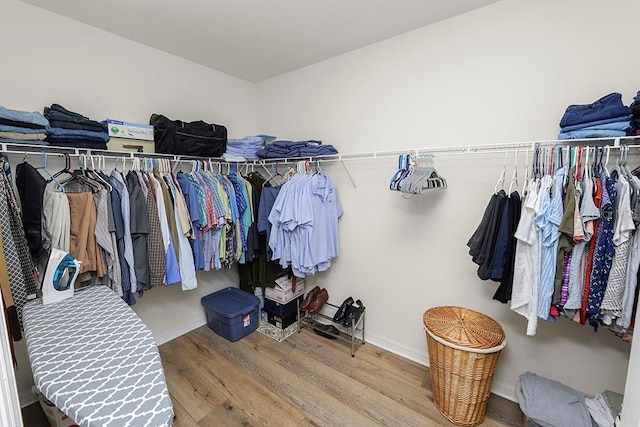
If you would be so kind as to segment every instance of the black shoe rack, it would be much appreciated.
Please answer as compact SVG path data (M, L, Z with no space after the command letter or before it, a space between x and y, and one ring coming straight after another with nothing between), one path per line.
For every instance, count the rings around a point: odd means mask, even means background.
M312 314L300 310L299 305L297 301L298 332L300 333L303 325L335 337L340 340L350 343L351 347L351 356L354 357L356 349L361 345L365 345L365 323L366 307L359 319L353 319L350 326L344 327L341 322L333 322L333 315L339 309L338 305L332 304L327 301L319 312ZM340 332L336 334L321 328L321 324L335 324ZM330 311L331 315L322 313L326 310Z

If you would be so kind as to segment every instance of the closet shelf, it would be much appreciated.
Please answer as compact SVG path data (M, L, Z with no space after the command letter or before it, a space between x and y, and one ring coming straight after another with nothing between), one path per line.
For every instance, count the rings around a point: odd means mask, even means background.
M365 345L365 322L366 308L363 312L359 319L344 331L340 331L336 334L323 329L319 326L327 323L318 321L319 318L329 322L328 324L334 324L338 325L339 323L333 321L333 317L320 312L312 314L307 313L305 316L300 315L305 312L300 310L298 301L297 305L298 332L301 332L302 326L307 326L313 329L335 337L345 342L350 343L351 347L351 356L354 357L356 349L361 345ZM333 312L338 310L339 306L326 302L324 307L330 307ZM343 329L345 327L340 324Z
M80 157L84 155L99 155L109 159L160 158L174 161L209 160L213 162L226 164L235 163L258 166L272 163L287 164L305 160L329 162L334 161L361 160L396 157L401 154L412 153L426 153L446 155L486 152L495 152L518 149L533 149L537 147L570 146L586 145L608 146L618 149L622 143L630 147L640 147L640 145L629 145L636 141L640 141L640 135L614 138L596 138L561 140L542 140L493 144L462 145L413 148L378 151L346 153L311 157L279 158L273 158L235 162L226 160L222 158L207 158L156 153L147 153L95 150L83 148L65 147L20 144L0 143L0 152L7 154L31 154L44 152L50 155L62 156L66 154L75 157Z

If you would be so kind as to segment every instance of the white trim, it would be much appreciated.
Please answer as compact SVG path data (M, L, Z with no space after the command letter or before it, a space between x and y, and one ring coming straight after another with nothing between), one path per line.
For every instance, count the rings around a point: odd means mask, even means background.
M365 338L367 343L369 343L402 357L424 366L429 367L428 358L426 351L426 339L425 342L425 353L416 352L415 350L388 339L368 333ZM498 382L494 381L492 385L492 393L511 401L517 402L515 391L515 385L507 383Z
M34 403L38 402L38 398L34 391L35 386L32 386L32 389L26 390L21 390L19 394L20 403L22 408L24 408Z
M186 334L191 331L206 324L206 316L201 317L189 323L183 324L176 328L165 332L159 335L154 335L155 340L157 345L161 345L174 339Z

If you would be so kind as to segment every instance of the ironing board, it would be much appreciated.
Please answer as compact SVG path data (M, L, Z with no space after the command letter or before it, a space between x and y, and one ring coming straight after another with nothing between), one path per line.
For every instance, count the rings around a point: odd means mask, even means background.
M29 302L24 306L23 317L27 348L36 386L42 394L82 427L97 426L150 426L171 426L173 422L173 409L167 388L159 354L151 332L132 309L107 286L95 286L77 291L70 299L44 306L40 300Z

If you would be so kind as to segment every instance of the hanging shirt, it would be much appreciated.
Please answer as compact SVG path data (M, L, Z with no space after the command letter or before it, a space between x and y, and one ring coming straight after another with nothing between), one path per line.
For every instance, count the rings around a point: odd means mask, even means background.
M632 322L632 317L634 309L635 298L638 281L638 270L640 266L640 233L636 232L633 236L631 245L629 251L629 257L625 280L626 285L624 290L622 304L622 312L620 316L616 321L616 325L625 328L629 328Z
M511 298L513 289L514 265L514 261L516 248L516 243L515 233L520 220L522 207L522 201L517 191L511 193L507 202L510 203L510 212L507 231L508 240L505 255L504 268L501 276L500 285L494 294L493 299L506 304Z
M537 200L540 187L535 180L531 179L528 186L529 190L525 200L518 226L515 233L516 241L516 252L514 262L514 270L513 287L511 301L511 310L527 318L527 335L531 336L535 335L537 328L538 287L539 269L538 265L539 259L539 236L535 226Z
M182 233L178 233L178 241L180 257L179 256L180 275L182 279L182 290L188 290L193 289L197 287L197 282L193 257L189 240L186 235ZM177 189L171 179L166 179L167 186L172 195L174 202L174 209L177 209L180 204L179 198L183 196ZM176 215L175 220L175 225L178 229L181 227L179 218Z
M146 197L143 192L137 175L134 171L130 171L127 175L126 180L127 187L130 197L130 227L134 257L134 266L136 273L136 278L137 282L136 289L141 296L143 292L150 289L149 275L148 264L149 266L147 243L149 228L149 220L146 202Z
M598 224L598 228L596 246L591 274L591 283L588 298L586 315L587 313L589 323L597 331L600 318L600 305L602 301L612 264L615 249L613 241L613 227L614 223L613 214L616 195L615 180L613 177L606 177L602 170L600 178L604 185L602 196L601 213L601 217Z
M335 184L325 174L317 173L312 175L307 185L309 189L311 197L312 226L308 238L305 261L302 265L309 270L324 271L330 267L332 259L336 258L339 254L338 219L342 216L343 211Z
M149 266L149 283L151 287L161 286L166 281L166 267L167 263L166 254L167 253L161 228L160 217L156 201L155 188L149 175L145 174L142 178L142 184L146 190L146 199L148 215L148 220L149 232L147 238L147 246Z
M120 185L119 181L110 175L107 180L112 186L111 196L112 206L112 211L114 223L118 257L119 261L121 278L122 290L123 294L122 299L130 306L134 305L136 302L131 290L131 285L130 272L125 255L124 230L124 222L122 214L121 196L119 191Z
M493 212L491 213L485 234L482 239L480 250L476 258L479 267L477 271L478 277L483 280L488 280L490 276L487 271L492 261L495 250L495 244L498 233L507 196L504 190L500 190L497 194Z
M189 213L192 225L192 229L194 233L194 239L191 240L191 244L195 263L195 268L198 270L204 270L204 254L202 248L202 242L200 236L200 211L198 197L194 186L184 173L178 173L177 180L181 188Z
M130 225L131 217L129 194L125 183L121 173L114 169L111 173L111 177L115 180L111 185L116 187L120 195L121 209L123 221L124 229L123 241L124 245L124 258L126 261L127 268L129 269L129 277L131 284L131 292L136 292L136 287L137 281L135 269L135 265ZM121 263L121 269L125 267Z
M169 223L167 209L165 202L167 198L163 192L163 188L156 176L149 174L149 182L153 185L156 203L158 210L158 216L160 223L160 227L166 258L166 271L165 284L172 285L181 283L180 269L174 246L173 237ZM168 206L172 209L172 204Z
M551 301L554 289L554 282L558 242L560 236L559 227L562 220L563 212L562 202L563 198L563 186L564 168L558 168L552 180L551 176L545 176L542 181L543 192L541 193L539 213L536 217L535 221L539 231L540 251L540 262L539 266L540 274L538 294L538 317L548 321L550 311ZM549 194L549 190L552 186L552 195Z
M612 318L620 317L622 309L622 300L624 292L626 271L632 234L635 229L631 207L630 198L631 194L629 182L622 174L617 181L616 188L617 195L616 204L616 210L613 240L615 251L614 259L603 299L600 308L603 315L603 323L608 325L612 323Z
M603 219L601 218L593 222L593 234L587 250L585 250L586 262L584 270L585 276L583 289L582 302L579 315L579 320L582 325L587 321L587 315L588 299L592 278L591 274L593 269L594 255L595 255L598 239L597 240L598 229L598 222ZM603 193L603 184L600 177L596 177L595 182L594 206L599 210L601 206Z

